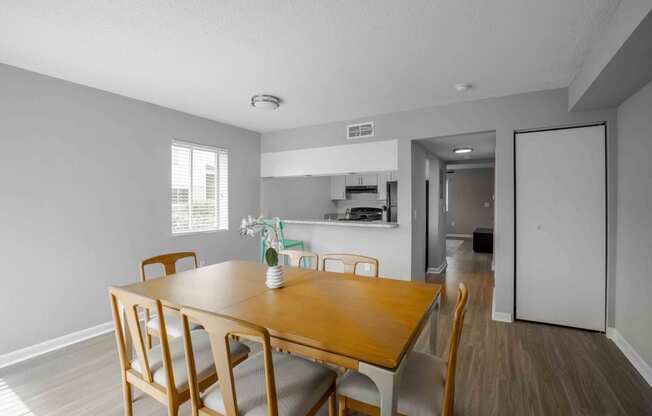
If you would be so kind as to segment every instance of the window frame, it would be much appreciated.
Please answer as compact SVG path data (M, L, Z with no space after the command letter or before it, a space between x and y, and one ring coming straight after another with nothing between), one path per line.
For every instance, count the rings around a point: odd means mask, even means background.
M225 151L227 160L227 169L229 164L230 152L228 148L220 146L212 146L181 139L173 139L169 147L170 156L168 168L169 168L169 192L168 196L169 212L169 232L172 237L225 232L229 231L229 225L230 203L227 207L227 219L225 228L220 228L220 214L219 210L220 202L220 153ZM190 171L189 175L191 179L189 187L189 204L192 200L192 189L193 185L192 181L193 173L193 149L214 152L216 157L215 182L215 203L217 228L212 229L190 230L186 231L174 232L172 224L173 218L172 200L173 188L173 146L184 147L190 149ZM230 176L227 170L227 181L226 185L227 191L227 202L229 198L230 184ZM188 215L192 216L192 212Z

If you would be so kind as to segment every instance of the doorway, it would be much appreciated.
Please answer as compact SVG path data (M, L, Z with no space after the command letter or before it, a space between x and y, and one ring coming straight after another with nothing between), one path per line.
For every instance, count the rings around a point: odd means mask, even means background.
M430 273L441 273L447 266L446 248L447 238L468 240L468 246L473 247L472 239L474 232L484 230L483 238L490 241L488 245L478 246L480 252L489 253L492 259L494 226L495 154L496 134L494 130L480 132L423 139L415 141L427 158L425 179L418 178L420 189L425 180L424 201L414 198L420 208L425 209L427 214L423 223L425 233L420 227L414 231L420 235L413 235L413 240L424 246L415 246L414 250L425 250L425 259L419 257L419 264L425 263L426 271ZM413 164L413 175L420 175L422 167L418 157L414 157Z

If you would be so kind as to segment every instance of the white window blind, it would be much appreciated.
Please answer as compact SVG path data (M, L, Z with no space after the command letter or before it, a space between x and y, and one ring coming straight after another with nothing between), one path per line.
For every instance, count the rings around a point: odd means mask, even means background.
M171 193L171 226L173 234L222 230L228 229L228 150L178 141L173 141L171 149L172 156Z

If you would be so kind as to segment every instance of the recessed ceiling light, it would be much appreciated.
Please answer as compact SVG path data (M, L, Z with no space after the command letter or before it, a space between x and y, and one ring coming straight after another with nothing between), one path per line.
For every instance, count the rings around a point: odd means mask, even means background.
M256 108L261 109L269 110L273 110L277 109L280 105L280 101L281 101L278 97L270 95L262 94L252 96L251 101L251 105Z
M459 154L463 154L472 152L474 150L471 148L455 148L457 149L453 149L454 153Z
M473 88L473 85L469 83L457 83L459 84L455 84L454 87L458 92L462 92L467 91Z

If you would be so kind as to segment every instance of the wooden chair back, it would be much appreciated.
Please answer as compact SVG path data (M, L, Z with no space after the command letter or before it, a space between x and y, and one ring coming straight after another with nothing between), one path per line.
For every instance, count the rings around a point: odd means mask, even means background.
M244 338L261 343L263 348L267 399L269 412L269 416L278 416L278 408L270 337L267 329L241 320L188 307L183 307L180 312L183 326L185 350L192 407L192 414L196 415L200 409L204 408L197 379L196 369L190 334L189 319L202 325L209 335L221 391L227 416L238 416L237 400L233 374L233 367L229 347L229 339L233 337Z
M322 256L322 270L326 270L326 263L329 261L337 261L343 263L345 273L356 274L357 266L360 264L366 264L371 265L372 269L373 277L379 277L379 261L374 258L366 256L351 254L331 253L333 254L326 254Z
M306 259L310 265L308 268L312 269L317 270L319 266L319 258L318 254L309 251L297 250L281 250L277 253L288 257L290 262L290 266L296 267L300 267ZM314 259L314 262L309 260Z
M124 335L125 331L120 315L120 303L125 308L126 328L129 332L140 366L142 379L149 384L154 385L152 374L149 364L149 360L139 319L139 309L156 311L159 321L162 359L167 377L167 386L175 386L171 363L167 332L164 320L163 308L160 300L153 300L149 298L125 291L116 287L110 287L109 292L114 323L116 340L121 368L124 373L132 370L131 363L131 358L127 353L127 348Z
M185 258L192 257L194 261L194 267L197 268L198 266L196 254L195 252L177 252L175 253L170 253L157 256L146 259L141 262L141 280L146 281L145 268L147 265L160 264L164 266L164 274L165 276L176 273L176 262Z
M458 295L454 312L454 316L449 347L446 375L442 405L442 416L453 416L455 384L456 364L461 336L468 299L468 289L464 283L460 283L458 289Z

